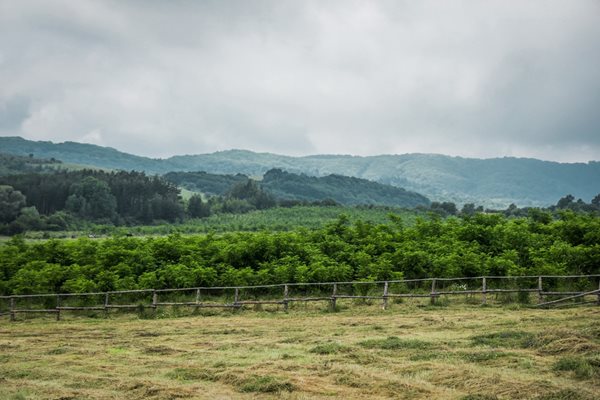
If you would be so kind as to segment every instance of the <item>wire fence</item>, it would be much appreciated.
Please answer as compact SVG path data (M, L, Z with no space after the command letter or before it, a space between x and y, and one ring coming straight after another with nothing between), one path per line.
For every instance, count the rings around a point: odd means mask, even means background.
M296 303L325 302L331 310L336 310L339 301L350 300L357 302L368 302L379 301L383 310L387 310L391 303L399 303L408 298L424 300L434 305L459 296L471 304L502 304L517 302L537 307L544 307L594 303L600 305L600 275L571 275L567 276L493 276L450 278L432 278L378 281L295 283L249 286L205 287L113 291L88 293L31 294L0 296L0 316L8 315L10 321L15 321L18 314L54 314L58 321L65 312L78 311L103 312L107 315L113 310L147 312L156 313L157 309L170 307L217 308L239 310L251 305L258 309L263 305L274 305L286 312Z

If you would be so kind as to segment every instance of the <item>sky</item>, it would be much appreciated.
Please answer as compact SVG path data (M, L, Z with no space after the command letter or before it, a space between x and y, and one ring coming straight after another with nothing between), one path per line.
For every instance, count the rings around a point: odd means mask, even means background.
M512 156L569 162L600 160L600 0L407 1L249 0L232 1L76 0L0 0L0 136L21 136L30 140L75 141L113 147L130 153L153 157L205 153L235 148L291 155L326 154L374 155L379 154L435 153L482 158Z

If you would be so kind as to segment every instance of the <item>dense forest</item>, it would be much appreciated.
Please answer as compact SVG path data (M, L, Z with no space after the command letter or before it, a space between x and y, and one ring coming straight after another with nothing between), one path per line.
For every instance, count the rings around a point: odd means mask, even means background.
M532 209L528 217L508 218L498 214L478 214L461 218L442 219L434 214L427 218L419 218L413 226L405 226L401 218L393 215L387 224L374 224L357 221L351 224L344 215L322 229L274 233L270 232L211 234L185 237L177 234L158 238L117 237L105 239L52 240L28 243L16 236L0 247L0 293L82 292L142 288L167 288L220 285L245 285L292 282L310 282L397 279L401 278L477 276L481 275L600 274L600 218L590 214L561 211L557 220L548 212Z
M0 227L6 234L17 233L27 230L61 230L79 221L93 221L99 223L126 224L136 224L151 223L156 220L175 221L183 216L183 206L177 187L157 177L149 177L142 173L132 172L107 172L95 170L84 170L80 171L60 171L52 173L25 173L0 177L0 200L3 210L0 216Z

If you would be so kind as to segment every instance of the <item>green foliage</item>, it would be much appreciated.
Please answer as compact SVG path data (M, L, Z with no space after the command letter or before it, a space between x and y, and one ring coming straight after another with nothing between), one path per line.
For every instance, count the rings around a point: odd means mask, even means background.
M247 181L236 184L231 188L227 194L231 198L248 201L255 209L267 209L275 206L275 199L269 194L262 190L262 187L260 186L253 180L248 179Z
M134 172L108 172L88 170L80 171L61 171L50 174L29 173L0 177L0 184L6 184L21 192L26 197L26 205L37 209L40 214L48 216L58 212L67 211L81 220L111 223L115 222L128 223L148 223L158 220L173 222L183 217L183 205L179 196L179 190L173 185L157 177L148 177L142 173ZM55 229L63 224L53 222Z
M432 202L430 205L430 209L434 212L438 213L442 216L456 215L458 211L455 203L451 202ZM472 209L466 205L466 214L473 214L475 209Z
M201 195L194 194L189 198L187 207L188 215L192 218L205 218L210 216L210 205L206 204L202 199Z
M20 191L16 190L11 186L5 185L0 185L0 224L13 221L19 214L22 208L26 206L25 197Z
M260 231L188 236L173 234L163 237L129 237L122 235L106 239L51 240L27 242L17 236L0 246L0 294L23 293L103 291L124 289L273 284L292 282L359 281L378 281L404 278L477 276L490 274L502 276L527 275L600 274L600 217L569 212L562 217L541 226L531 218L508 218L501 215L477 215L467 218L451 218L444 220L435 215L428 218L417 218L414 224L399 223L410 218L395 217L388 222L360 220L363 210L346 208L348 214L336 216L328 207L317 208L301 207L297 209L275 209L296 212L297 218L307 220L309 212L317 212L321 225L330 216L324 226L311 229L299 228L288 231ZM491 345L502 342L528 340L527 333L510 331L473 339L475 344ZM590 281L570 280L569 286L560 289L587 290ZM544 290L553 290L559 282L548 278L544 280ZM389 210L381 210L378 218L388 219ZM27 218L37 218L34 210L27 210ZM353 290L359 293L368 286L357 285ZM535 288L537 283L532 281L528 288ZM276 217L270 225L277 226ZM521 302L530 300L528 295Z
M80 181L72 184L70 190L72 194L67 198L66 205L66 209L76 215L82 218L96 220L106 219L110 220L116 216L116 199L107 183L92 176L87 176Z

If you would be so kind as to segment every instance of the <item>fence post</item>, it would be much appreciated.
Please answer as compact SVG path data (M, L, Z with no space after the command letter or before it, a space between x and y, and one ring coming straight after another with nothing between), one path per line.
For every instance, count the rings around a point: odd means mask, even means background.
M200 297L201 293L200 292L200 288L197 288L196 291L196 296L195 303L198 304L200 303Z
M151 306L153 310L153 315L156 316L157 305L158 301L158 294L155 288L152 293L152 304Z
M285 284L284 287L284 291L283 295L284 297L283 301L284 311L287 312L288 312L288 302L289 292L289 288L287 284Z
M599 293L598 291L597 300L598 305L600 305L600 292ZM600 277L599 279L598 286L598 290L600 291Z
M383 310L387 310L388 304L388 281L386 281L384 282L383 299L383 303L382 308Z
M335 311L336 309L336 303L337 297L336 299L337 291L337 283L334 283L333 286L333 290L331 298L331 311Z
M104 312L106 317L108 316L108 312L109 298L109 292L107 292L105 293L104 306Z
M11 296L10 299L10 321L13 322L15 321L15 300L14 296Z
M234 305L235 307L239 307L239 288L237 287L235 288L234 301Z
M436 293L435 295L436 287L436 279L434 278L432 279L431 292L431 301L430 301L433 306L435 303L435 299Z
M61 307L60 298L60 294L57 294L56 299L56 321L60 321L61 317L60 316L60 305Z
M486 277L483 277L482 280L482 304L487 304L487 286Z
M543 297L542 293L543 291L542 280L542 276L539 276L538 279L538 303L542 303L543 301Z

